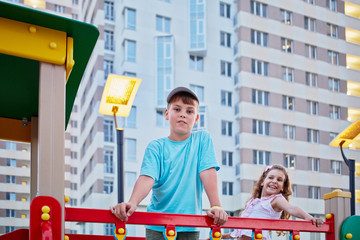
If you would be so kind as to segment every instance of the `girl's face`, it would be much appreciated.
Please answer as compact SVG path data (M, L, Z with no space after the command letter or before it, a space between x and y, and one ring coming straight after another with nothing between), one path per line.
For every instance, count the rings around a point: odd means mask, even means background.
M283 171L276 169L274 169L269 171L266 177L261 185L263 187L262 190L261 197L267 197L269 196L278 194L283 190L285 178L285 175Z

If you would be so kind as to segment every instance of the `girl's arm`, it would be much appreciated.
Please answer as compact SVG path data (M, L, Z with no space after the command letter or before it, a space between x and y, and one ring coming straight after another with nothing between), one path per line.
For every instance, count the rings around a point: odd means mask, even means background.
M299 207L292 205L285 199L280 197L276 197L271 203L272 206L274 210L282 210L287 212L292 216L303 219L307 221L312 221L314 225L318 226L318 227L322 225L323 224L323 220L319 218L315 218L310 215L304 211L304 210Z

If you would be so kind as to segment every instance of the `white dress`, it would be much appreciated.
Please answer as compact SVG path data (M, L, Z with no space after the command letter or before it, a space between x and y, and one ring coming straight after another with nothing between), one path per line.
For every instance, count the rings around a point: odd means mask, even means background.
M280 197L284 198L281 193L276 195L271 195L273 196L252 199L248 202L244 211L242 212L241 217L248 218L257 218L276 219L280 219L280 218L282 211L281 212L277 212L272 208L271 203L275 198ZM234 238L238 238L242 236L246 236L251 237L252 235L252 230L244 229L237 229L231 233L230 236ZM263 230L262 232L263 236L263 240L271 240L268 230Z

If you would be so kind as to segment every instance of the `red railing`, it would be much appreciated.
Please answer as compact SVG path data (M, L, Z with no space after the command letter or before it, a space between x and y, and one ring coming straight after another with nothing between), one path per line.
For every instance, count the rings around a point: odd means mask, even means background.
M325 223L320 227L314 226L311 221L279 220L230 217L229 218L225 225L221 226L221 228L253 229L257 232L263 230L272 230L287 231L295 233L302 232L319 232L326 233L327 240L335 240L334 229L334 218L332 214L329 214ZM207 216L199 215L173 214L161 213L135 212L130 216L126 224L147 225L157 225L166 226L170 224L177 226L213 228L214 226L211 218ZM125 226L125 223L121 221L117 218L108 210L73 208L65 208L65 221L80 222L114 223L117 228ZM128 237L125 239L141 239Z
M121 221L117 218L108 210L77 208L65 208L64 213L64 220L68 222L82 222L111 223L115 224L116 228L122 236L126 236L122 233L126 228L126 224L147 225L156 225L165 226L168 233L168 230L174 230L176 226L194 227L207 228L211 229L214 239L219 239L220 228L213 224L213 220L207 216L203 215L172 214L162 213L134 212L126 223ZM62 218L61 206L57 200L51 197L43 196L38 196L32 202L30 208L30 231L26 230L22 231L17 230L11 233L0 236L0 240L23 240L27 239L34 240L61 240ZM319 232L326 233L326 240L335 240L334 225L334 218L333 214L327 214L325 223L320 227L314 226L311 221L279 220L230 217L226 223L221 228L251 229L255 232L255 236L263 230L269 230L288 231L294 236L293 239L300 239L299 232ZM65 234L72 240L113 240L113 236L75 234ZM146 238L140 237L127 236L125 240L143 240ZM262 239L261 235L258 239Z

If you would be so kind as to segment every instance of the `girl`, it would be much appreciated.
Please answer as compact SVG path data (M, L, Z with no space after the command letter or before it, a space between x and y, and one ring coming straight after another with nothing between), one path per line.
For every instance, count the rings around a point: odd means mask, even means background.
M247 202L245 210L242 212L241 217L252 218L284 219L289 219L290 215L307 221L311 221L318 227L323 224L323 220L318 218L314 218L299 207L289 204L289 199L292 192L289 178L285 168L279 165L274 165L267 167L260 177L255 188L254 188L251 199ZM231 233L223 234L221 238L226 239L236 238L239 240L251 240L252 230L238 229ZM271 240L268 231L263 231L263 240Z

